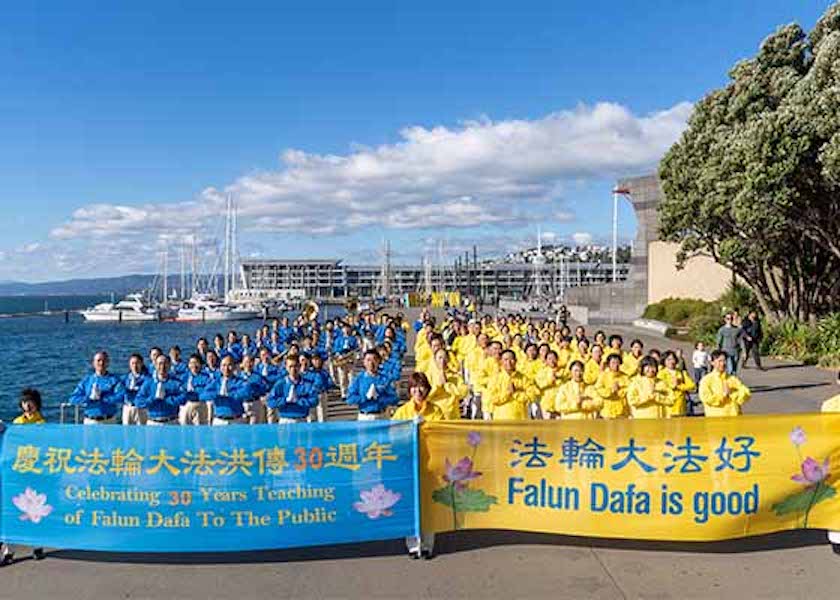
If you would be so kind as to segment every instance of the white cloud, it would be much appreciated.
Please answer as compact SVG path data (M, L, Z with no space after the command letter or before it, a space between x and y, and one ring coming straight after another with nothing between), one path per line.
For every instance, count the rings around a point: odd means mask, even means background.
M400 132L399 142L373 147L355 146L345 155L307 153L293 148L283 152L278 169L246 173L222 189L206 188L195 200L130 206L119 204L93 204L77 209L69 220L50 232L55 243L73 242L107 251L88 253L96 266L116 249L133 247L126 240L147 240L165 236L175 239L201 228L211 231L224 210L224 197L230 193L238 200L241 233L252 231L328 236L365 228L417 229L466 228L487 225L510 227L534 223L569 223L575 219L574 207L561 191L587 179L611 179L650 170L683 130L692 105L683 102L663 111L641 116L616 103L600 103L552 113L534 120L468 121L456 127L407 127Z
M571 237L574 242L577 246L586 246L591 244L593 240L593 234L586 232L575 232Z

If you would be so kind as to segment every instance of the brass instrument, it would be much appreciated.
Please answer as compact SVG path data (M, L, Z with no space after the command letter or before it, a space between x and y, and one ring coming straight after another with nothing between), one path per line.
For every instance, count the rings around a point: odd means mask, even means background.
M320 311L319 305L315 302L311 300L304 301L301 311L301 317L306 323L310 323L316 320L318 315Z

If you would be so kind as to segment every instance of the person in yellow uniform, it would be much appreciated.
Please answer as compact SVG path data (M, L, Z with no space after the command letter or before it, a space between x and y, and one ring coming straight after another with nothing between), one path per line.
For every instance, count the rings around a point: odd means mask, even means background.
M409 394L409 400L399 407L392 416L390 420L412 420L418 417L424 421L439 421L446 418L438 405L428 399L432 387L424 373L415 372L410 375L408 380ZM415 559L420 557L431 558L433 554L434 542L435 538L434 533L426 533L421 531L420 536L410 536L406 538L406 543L410 556Z
M460 374L449 367L449 354L445 348L440 348L435 353L434 362L425 374L432 387L428 396L429 400L441 408L444 418L455 420L461 418L461 401L468 395L469 391Z
M546 356L546 360L543 366L538 372L535 381L536 386L541 393L540 406L542 412L543 418L550 419L549 409L553 404L554 400L561 385L568 381L568 371L558 365L557 353L551 349Z
M13 420L13 424L19 425L24 424L43 424L46 422L41 413L42 407L42 400L39 390L32 388L25 388L20 395L19 406L21 410L21 414Z
M716 350L711 355L712 371L701 379L699 390L699 395L704 407L704 413L706 417L737 416L741 414L743 405L748 401L751 395L749 388L742 383L736 376L726 374L726 362L727 356L724 351Z
M603 361L603 350L601 346L597 345L593 345L591 351L589 359L584 362L584 373L583 378L584 382L587 386L594 385L597 381L602 371Z
M640 373L640 362L643 358L643 344L640 340L636 339L631 342L631 351L624 353L622 361L622 370L628 377L632 378Z
M569 368L571 380L560 386L555 397L553 404L548 406L550 417L575 420L588 419L597 419L603 406L602 400L595 392L592 386L587 386L584 381L584 365L579 361L574 361Z
M607 359L606 368L600 375L594 387L597 394L601 397L603 404L601 415L604 419L626 418L630 413L627 401L627 390L629 383L629 378L620 370L622 358L620 354L612 353Z
M833 413L840 412L840 393L823 402L821 408L821 412L831 412ZM828 530L828 539L832 546L833 552L836 554L840 554L840 531L832 530ZM838 372L836 383L840 386L840 372Z
M623 339L619 334L614 334L609 336L608 341L608 346L605 350L604 355L604 361L606 362L611 355L623 356L623 352L622 348L623 344Z
M32 388L26 388L21 391L19 404L22 414L17 417L13 420L13 425L32 425L43 424L46 422L41 413L42 407L42 400L40 392L36 389ZM11 545L5 543L0 540L0 565L7 565L14 561L14 551ZM34 560L40 560L44 558L45 554L43 548L39 547L34 547L32 553ZM0 434L3 430L2 423L0 423Z
M516 356L512 350L506 350L501 353L500 369L490 381L486 388L492 404L492 420L523 420L528 419L528 402L536 395L536 391L523 375L516 370Z
M627 392L627 399L630 409L632 418L662 418L667 416L669 406L673 403L673 399L663 383L657 379L658 367L656 360L650 357L645 357L640 361L639 366L640 373L631 379Z
M659 370L657 378L664 383L666 388L673 399L673 403L668 408L668 417L680 417L686 415L687 403L687 399L688 395L696 390L696 385L690 375L684 370L678 369L678 360L675 352L669 350L665 353L664 360L664 367Z
M588 361L590 356L590 345L587 339L585 338L579 340L575 343L575 347L570 357L571 362L578 361L585 365L586 361ZM570 362L569 368L571 366Z

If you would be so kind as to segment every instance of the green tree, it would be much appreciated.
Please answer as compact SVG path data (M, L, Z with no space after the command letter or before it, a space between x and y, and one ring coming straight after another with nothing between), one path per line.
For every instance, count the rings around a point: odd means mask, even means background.
M680 264L692 256L707 255L734 271L753 291L764 312L773 320L787 317L814 321L818 315L838 308L840 296L840 2L829 8L809 35L795 24L782 27L763 42L757 55L732 67L729 84L708 94L696 106L684 135L667 153L659 168L665 197L660 206L660 234L663 239L681 243Z

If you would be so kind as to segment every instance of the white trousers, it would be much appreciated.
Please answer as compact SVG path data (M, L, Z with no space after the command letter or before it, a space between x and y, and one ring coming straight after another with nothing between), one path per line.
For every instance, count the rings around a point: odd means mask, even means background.
M240 417L233 419L223 419L218 417L214 417L212 421L212 426L225 426L233 424L244 424L245 422L242 417Z
M122 409L122 413L121 417L123 425L145 425L148 418L148 409L141 409L131 405L124 405Z
M360 421L375 421L381 419L382 415L381 413L359 413L357 420Z
M115 424L115 418L111 417L107 419L102 420L98 420L86 417L84 417L83 422L84 425L92 425L111 424Z

